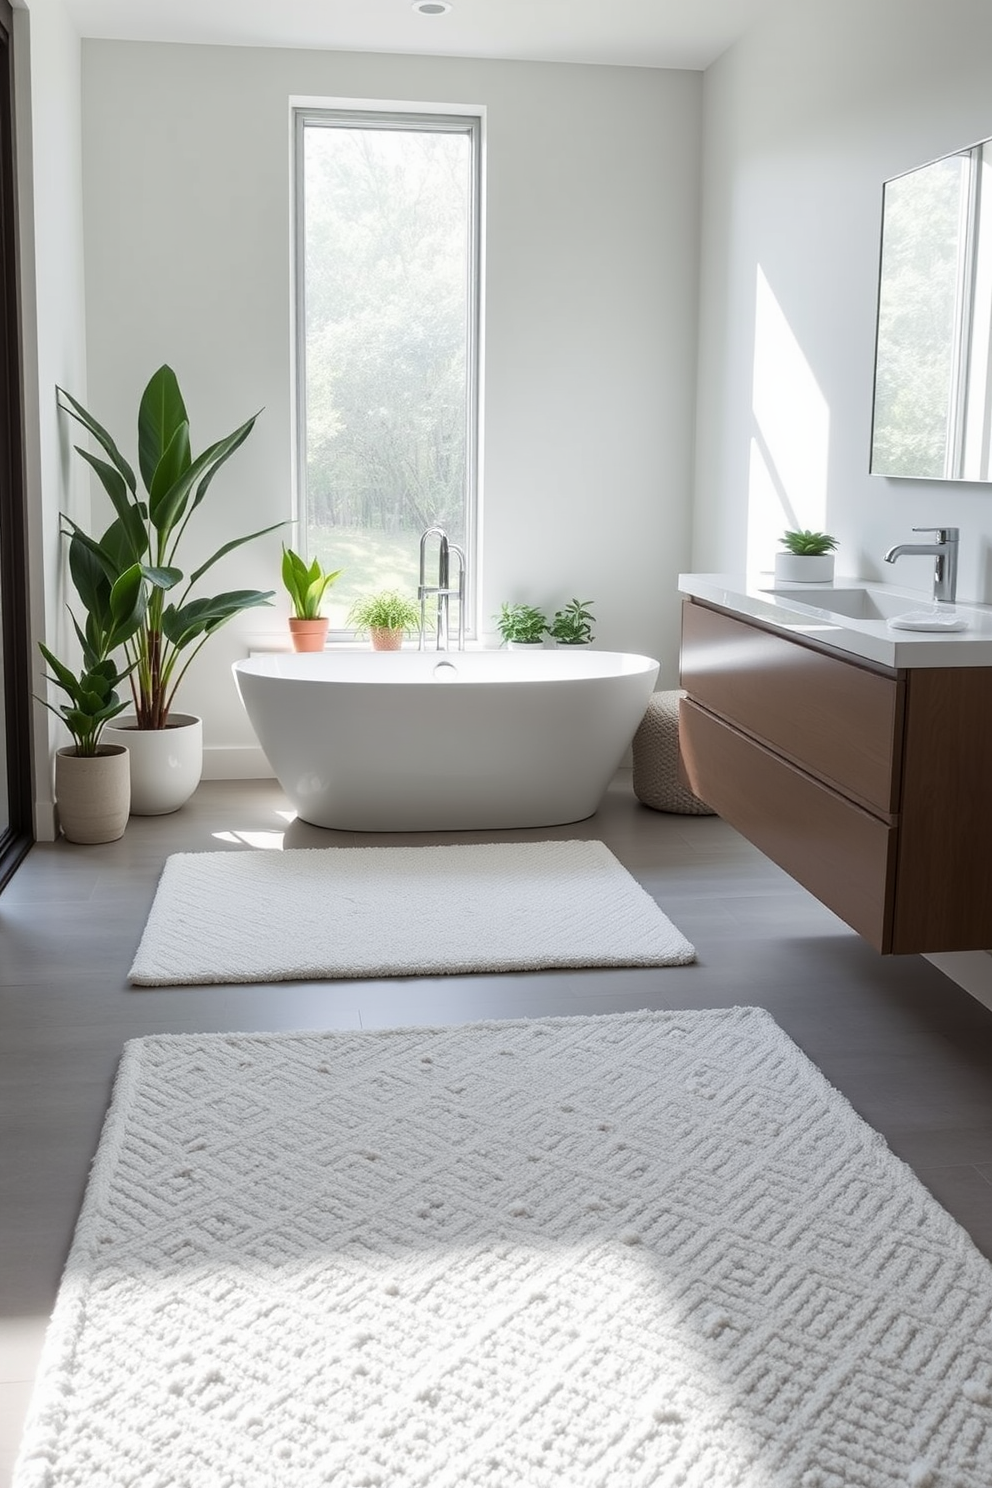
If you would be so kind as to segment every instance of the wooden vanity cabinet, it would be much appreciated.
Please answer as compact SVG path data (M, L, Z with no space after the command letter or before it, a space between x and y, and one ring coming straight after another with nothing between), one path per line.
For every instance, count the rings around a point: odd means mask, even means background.
M680 707L680 768L685 783L725 819L883 953L992 949L992 668L931 668L892 670L780 632L693 599L683 605L681 684L687 694Z

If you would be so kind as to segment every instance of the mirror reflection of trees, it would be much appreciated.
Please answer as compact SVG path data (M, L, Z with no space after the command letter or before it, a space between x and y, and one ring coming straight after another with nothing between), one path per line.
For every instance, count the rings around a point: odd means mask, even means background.
M466 533L469 320L471 297L472 139L468 133L416 128L346 127L308 122L304 130L306 474L309 553L346 570L333 592L335 625L356 595L372 588L415 585L419 534L437 522L461 545Z
M954 377L960 267L960 233L966 157L952 156L888 183L885 187L872 468L875 473L922 478L943 478L948 445L949 408Z

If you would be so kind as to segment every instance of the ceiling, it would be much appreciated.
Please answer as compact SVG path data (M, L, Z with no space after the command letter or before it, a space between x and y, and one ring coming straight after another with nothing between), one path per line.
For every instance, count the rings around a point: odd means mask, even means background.
M452 0L449 13L430 17L415 12L409 0L66 0L66 6L83 37L273 47L291 47L671 68L705 69L767 9L772 0Z

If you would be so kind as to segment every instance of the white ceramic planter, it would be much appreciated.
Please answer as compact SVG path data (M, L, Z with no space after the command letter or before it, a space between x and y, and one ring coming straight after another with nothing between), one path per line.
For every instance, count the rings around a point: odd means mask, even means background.
M115 841L123 835L128 819L130 799L129 753L125 747L103 742L95 756L78 756L74 745L58 749L55 763L55 792L61 831L68 841L83 844L94 844Z
M545 649L543 640L539 640L534 642L512 641L507 642L507 650L511 651L534 652Z
M805 555L786 552L775 554L774 576L777 583L828 583L833 581L835 557L833 553L817 555Z
M133 715L122 715L119 722L106 728L103 736L106 742L125 745L131 754L131 815L156 815L174 812L184 805L198 785L202 774L202 720L194 715L171 713L169 727L163 730L137 730Z

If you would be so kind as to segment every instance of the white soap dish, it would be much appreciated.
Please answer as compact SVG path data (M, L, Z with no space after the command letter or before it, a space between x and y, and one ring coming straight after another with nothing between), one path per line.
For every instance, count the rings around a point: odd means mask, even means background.
M888 619L887 624L890 628L913 631L934 632L949 632L962 631L968 628L968 622L953 611L944 612L935 610L915 610Z

